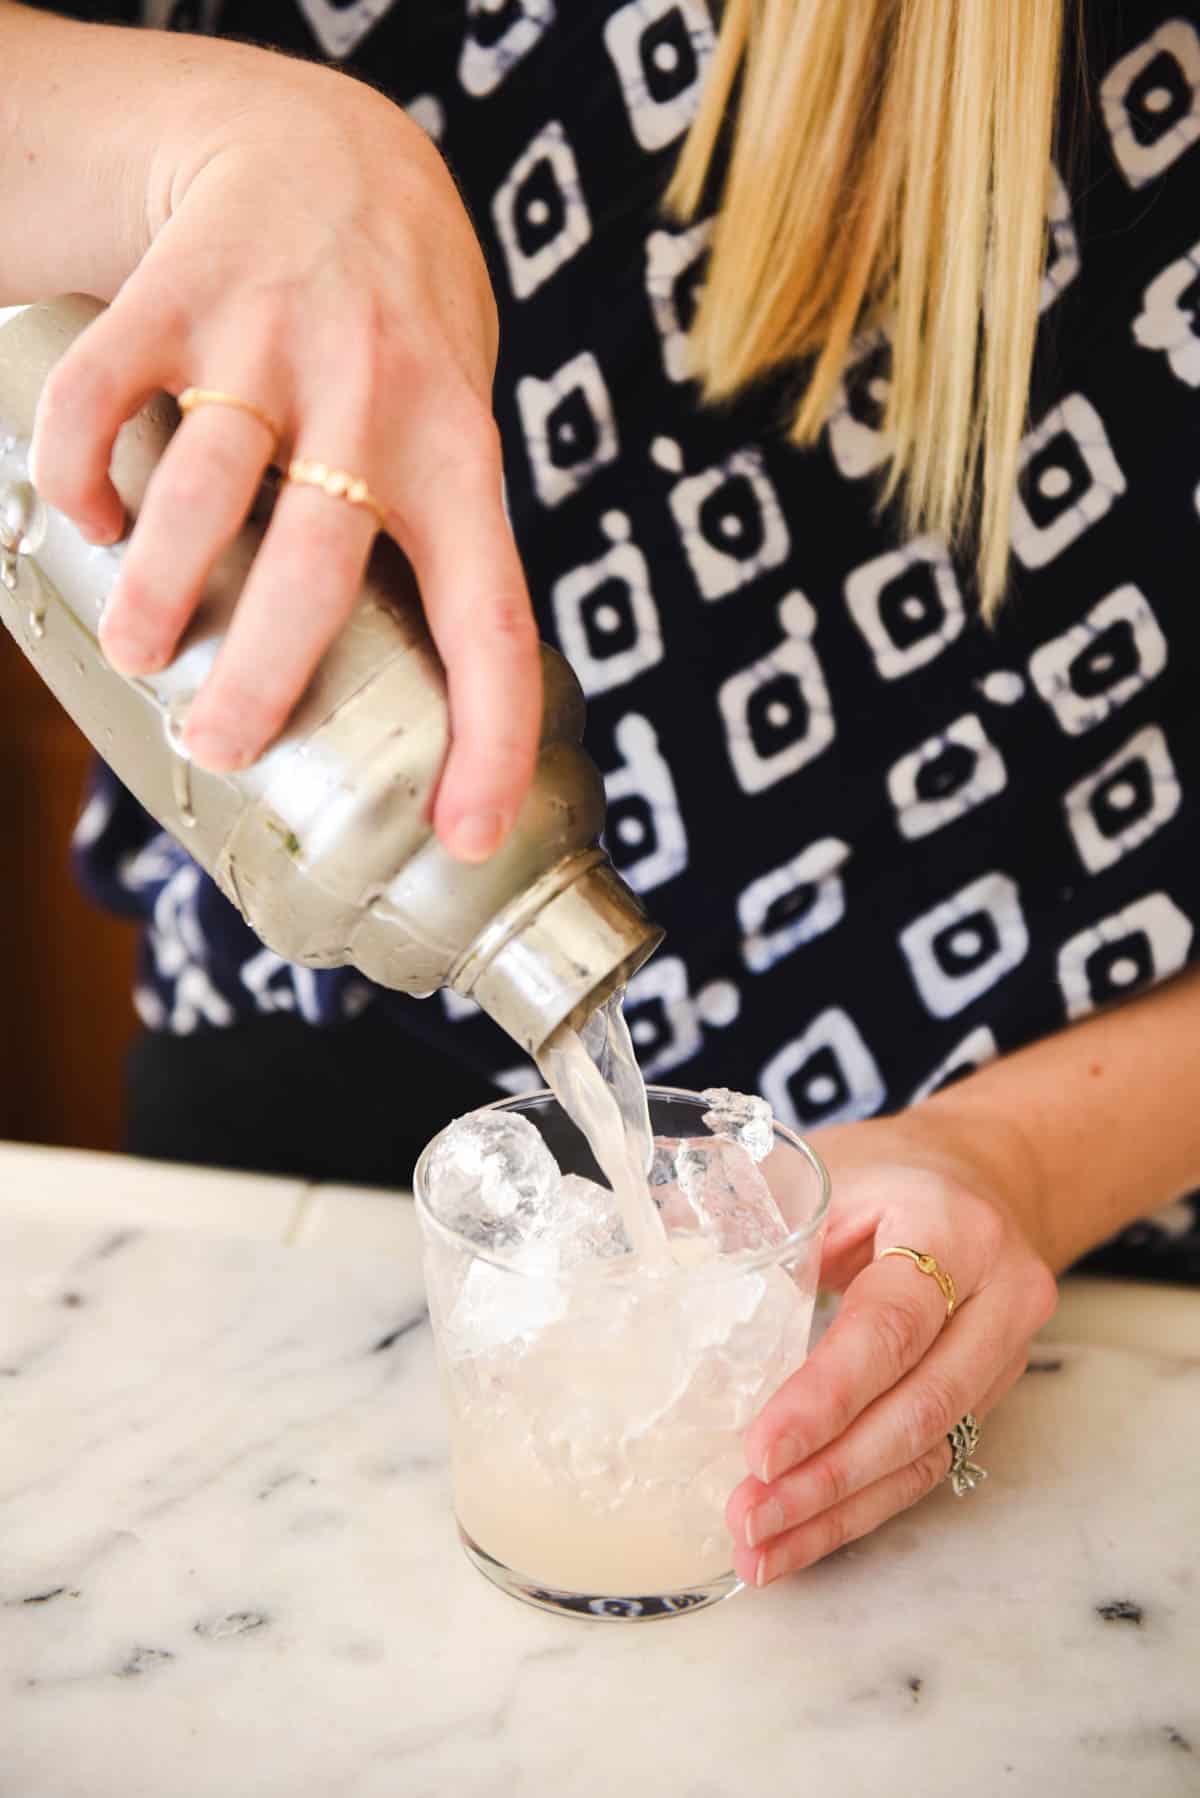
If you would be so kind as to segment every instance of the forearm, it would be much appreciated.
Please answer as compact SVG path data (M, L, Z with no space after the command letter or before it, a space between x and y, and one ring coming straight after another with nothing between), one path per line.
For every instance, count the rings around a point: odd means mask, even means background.
M1009 1202L1041 1254L1057 1272L1128 1223L1200 1186L1200 968L1147 994L995 1062L906 1113L908 1123L982 1167Z
M335 78L327 72L247 46L160 32L80 24L0 0L0 242L0 304L16 303L64 291L86 291L111 300L168 217L181 180L231 121L249 117L297 82Z

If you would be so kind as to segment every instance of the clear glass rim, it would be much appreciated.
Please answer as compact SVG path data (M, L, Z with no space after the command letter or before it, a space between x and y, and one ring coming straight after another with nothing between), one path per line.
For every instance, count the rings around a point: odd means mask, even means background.
M779 1243L748 1257L723 1256L695 1270L683 1270L697 1282L735 1277L788 1262L824 1225L831 1201L831 1180L824 1162L807 1140L772 1116L772 1126L777 1139L800 1153L817 1180L817 1196L811 1215ZM628 1270L630 1255L587 1264L565 1273L544 1274L516 1267L441 1221L430 1208L426 1196L427 1163L438 1141L461 1119L454 1119L433 1137L421 1153L414 1170L413 1185L414 1200L422 1221L442 1239L506 1274L521 1280L550 1280L561 1285L592 1283L598 1278L613 1280ZM541 1099L559 1104L551 1090L545 1087L521 1094L504 1096L467 1114L521 1108ZM647 1098L703 1102L701 1093L663 1085L647 1084Z

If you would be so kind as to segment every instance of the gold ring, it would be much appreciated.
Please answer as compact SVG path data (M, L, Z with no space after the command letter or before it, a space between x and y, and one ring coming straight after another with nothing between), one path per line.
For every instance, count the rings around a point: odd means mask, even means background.
M292 483L316 487L331 497L342 499L353 505L364 507L373 512L381 529L386 528L386 511L371 493L365 481L345 470L332 468L321 462L296 457L290 462L285 477Z
M946 1436L951 1448L951 1464L946 1477L951 1480L954 1496L960 1498L973 1491L980 1482L988 1478L987 1471L975 1463L971 1458L977 1450L980 1439L978 1420L973 1413L968 1411Z
M271 434L273 446L277 446L281 438L281 429L270 415L251 402L224 391L189 386L180 395L177 402L180 412L186 415L197 408L206 405L224 406L244 412L262 424Z
M884 1249L876 1259L881 1259L889 1255L897 1255L905 1257L912 1261L922 1273L930 1276L935 1280L946 1302L947 1310L947 1322L953 1315L958 1303L955 1285L952 1276L942 1269L934 1257L906 1246L895 1245Z

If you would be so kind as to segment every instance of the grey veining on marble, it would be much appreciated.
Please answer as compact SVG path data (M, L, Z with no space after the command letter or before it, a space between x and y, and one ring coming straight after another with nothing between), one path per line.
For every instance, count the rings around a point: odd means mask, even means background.
M1031 1795L1174 1798L1200 1791L1200 1360L1051 1344L985 1432L980 1457L993 1476L975 1497L958 1503L945 1491L829 1562L788 1583L693 1616L631 1628L549 1618L501 1596L468 1567L453 1538L440 1411L418 1272L410 1257L343 1255L6 1208L0 1200L0 1798L659 1798Z

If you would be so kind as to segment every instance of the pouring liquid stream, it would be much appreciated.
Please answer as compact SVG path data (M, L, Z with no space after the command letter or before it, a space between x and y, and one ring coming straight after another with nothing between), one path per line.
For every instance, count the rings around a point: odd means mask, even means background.
M579 1031L565 1027L554 1033L538 1058L539 1069L568 1117L580 1128L617 1201L634 1254L646 1261L663 1261L668 1255L666 1232L650 1191L648 1179L654 1145L643 1081L618 993L596 1010Z

